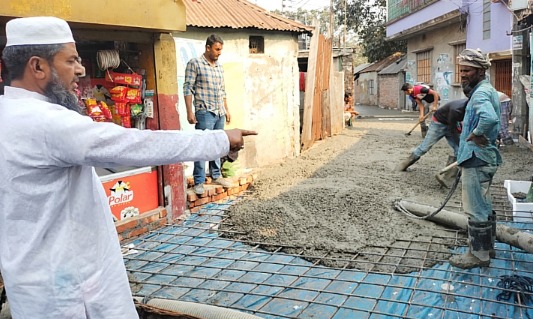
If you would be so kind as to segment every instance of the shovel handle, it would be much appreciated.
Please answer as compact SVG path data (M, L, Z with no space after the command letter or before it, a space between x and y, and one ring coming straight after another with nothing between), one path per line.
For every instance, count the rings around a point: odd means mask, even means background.
M458 162L456 161L454 162L440 170L438 174L442 174L455 167L458 165Z
M418 121L411 129L411 130L406 133L405 135L410 135L413 130L419 125L427 119L433 112L431 109L423 118L423 119Z

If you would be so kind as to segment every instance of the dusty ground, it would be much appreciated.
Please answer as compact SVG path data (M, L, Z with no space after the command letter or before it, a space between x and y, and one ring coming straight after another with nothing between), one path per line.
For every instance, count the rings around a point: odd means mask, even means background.
M375 119L358 119L353 128L347 128L339 135L317 143L300 157L261 169L251 196L232 207L225 228L239 232L232 237L246 241L265 243L262 248L275 249L281 246L288 246L284 251L290 253L302 253L307 256L332 257L332 260L322 259L321 263L329 266L354 268L390 272L408 272L419 268L422 262L426 267L449 257L449 247L453 242L449 231L429 221L412 219L394 210L392 203L399 198L438 207L449 191L441 187L433 176L445 165L451 151L444 138L406 172L394 171L395 166L411 152L422 140L418 128L409 138L404 135L413 125L413 120ZM495 183L502 186L505 179L528 180L532 172L533 157L529 149L516 146L506 146L501 149L504 164L497 172ZM460 205L460 185L449 203L456 206ZM422 244L418 247L417 241L426 242L432 238L435 242L426 257L427 248ZM409 243L408 258L395 258L405 253L401 248L405 248ZM384 254L384 259L376 259Z

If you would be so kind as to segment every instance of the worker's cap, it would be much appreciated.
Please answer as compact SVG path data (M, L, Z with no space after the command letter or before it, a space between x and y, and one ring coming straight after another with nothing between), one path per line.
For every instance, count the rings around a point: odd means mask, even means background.
M6 25L6 34L7 40L6 47L24 45L40 45L57 44L74 43L72 32L66 21L55 17L29 17L25 18L19 18L8 21Z
M470 66L476 68L488 69L491 65L490 61L489 61L488 57L483 54L480 49L466 49L461 52L457 58L458 65Z

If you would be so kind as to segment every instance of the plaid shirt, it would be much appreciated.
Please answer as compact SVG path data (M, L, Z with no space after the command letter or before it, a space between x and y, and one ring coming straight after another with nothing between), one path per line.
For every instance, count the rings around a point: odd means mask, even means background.
M209 63L203 54L198 58L193 58L188 63L185 72L185 81L183 87L184 96L194 95L194 102L195 112L202 109L209 111L221 116L225 115L224 100L226 97L223 67L216 61L214 67Z

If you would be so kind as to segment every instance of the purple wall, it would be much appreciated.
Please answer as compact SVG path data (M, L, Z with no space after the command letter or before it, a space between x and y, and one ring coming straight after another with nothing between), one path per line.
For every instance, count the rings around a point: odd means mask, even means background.
M468 48L478 48L485 52L498 52L512 49L512 36L507 34L512 30L513 22L512 14L506 6L500 2L495 3L491 1L491 38L483 41L483 0L478 0L474 1L468 0L450 0L448 1L437 1L421 10L407 16L387 26L387 37L393 36L398 33L421 24L458 9L464 4L463 11L468 12L467 25L466 44Z
M449 0L447 1L437 1L426 7L425 8L407 16L387 26L386 32L388 37L392 36L402 31L418 25L431 20L460 8L463 1L461 0Z
M505 34L512 30L513 22L512 14L503 3L491 3L491 35L489 39L483 40L483 0L478 0L471 3L468 9L467 39L466 48L481 49L484 53L489 52L496 52L508 50L512 49L512 36Z

